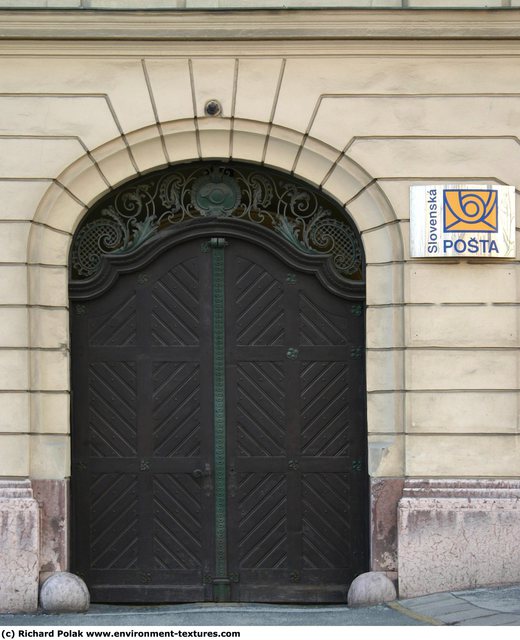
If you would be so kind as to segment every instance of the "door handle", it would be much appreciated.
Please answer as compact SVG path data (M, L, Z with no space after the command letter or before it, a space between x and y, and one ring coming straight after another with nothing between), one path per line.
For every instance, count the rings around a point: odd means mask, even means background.
M206 462L204 465L203 469L196 469L192 471L191 475L197 480L203 478L202 486L204 491L206 495L210 495L213 489L213 482L212 471L210 463Z

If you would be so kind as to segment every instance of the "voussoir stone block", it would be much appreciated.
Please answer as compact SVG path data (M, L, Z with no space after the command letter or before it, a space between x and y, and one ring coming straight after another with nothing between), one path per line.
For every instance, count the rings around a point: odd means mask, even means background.
M367 572L356 577L352 583L349 589L347 598L349 606L365 606L378 604L392 601L396 599L396 590L392 581L388 578L384 572Z
M90 595L87 587L82 579L75 575L67 572L57 572L49 577L43 584L40 591L40 604L43 610L47 612L63 613L64 612L83 612L88 610L90 603Z

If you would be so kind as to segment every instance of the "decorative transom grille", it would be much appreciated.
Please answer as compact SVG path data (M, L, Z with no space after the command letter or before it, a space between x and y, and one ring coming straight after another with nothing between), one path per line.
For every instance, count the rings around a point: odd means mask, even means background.
M360 239L344 211L320 192L289 176L259 167L240 164L210 163L198 163L169 168L132 181L105 196L89 213L77 232L73 242L71 267L73 280L80 280L95 276L102 264L103 256L130 253L157 234L200 218L241 220L268 228L303 253L318 255L328 254L335 270L340 277L352 280L361 280L363 276L363 263Z

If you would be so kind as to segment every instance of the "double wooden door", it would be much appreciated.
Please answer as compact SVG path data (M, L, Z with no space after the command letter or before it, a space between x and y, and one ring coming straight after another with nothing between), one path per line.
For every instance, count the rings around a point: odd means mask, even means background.
M342 602L351 579L366 569L367 507L363 349L364 324L361 304L328 292L313 274L287 265L283 257L248 241L223 236L194 238L166 251L147 266L120 276L109 290L97 297L72 303L73 472L72 479L73 532L73 569L87 581L94 602L176 602L199 601Z

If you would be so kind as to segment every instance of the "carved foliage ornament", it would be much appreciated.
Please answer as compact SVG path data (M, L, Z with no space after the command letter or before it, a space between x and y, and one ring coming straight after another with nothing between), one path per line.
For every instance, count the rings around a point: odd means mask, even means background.
M120 188L93 208L74 237L72 252L72 275L75 280L93 277L101 267L103 256L129 253L160 232L199 218L242 220L269 228L300 251L316 255L328 254L337 275L347 279L362 279L362 255L359 238L341 210L328 202L321 193L307 188L291 178L256 167L220 164L197 164L178 168L174 167Z

